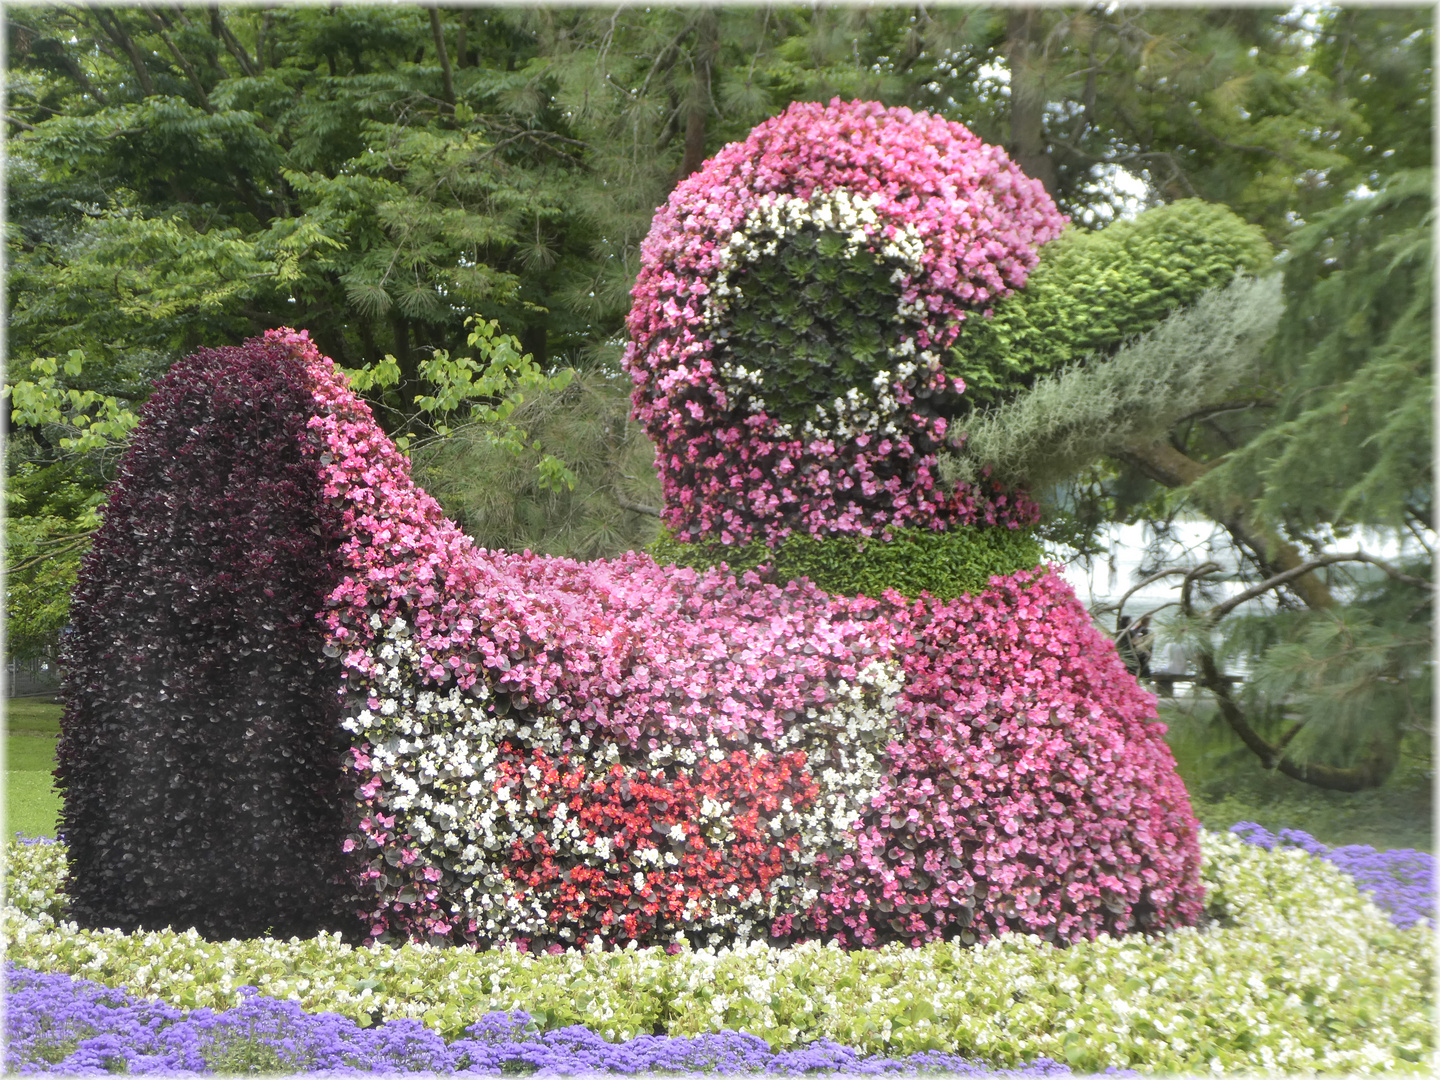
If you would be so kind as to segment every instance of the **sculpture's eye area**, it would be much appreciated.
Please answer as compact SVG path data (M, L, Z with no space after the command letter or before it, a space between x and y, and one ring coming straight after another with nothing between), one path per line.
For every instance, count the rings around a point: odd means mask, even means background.
M923 270L925 244L913 227L889 221L880 197L835 189L803 197L764 195L724 243L718 272L710 287L705 321L717 373L731 412L768 417L774 437L807 439L899 434L904 421L901 404L941 368L938 356L916 352L916 341L924 339L927 311L921 303L903 299Z
M900 259L849 245L846 235L815 225L810 225L765 244L761 255L728 275L728 311L715 332L721 369L736 406L767 413L781 422L798 426L816 416L817 406L833 412L834 399L852 391L875 404L876 394L887 394L918 326L900 315L900 280L906 268Z

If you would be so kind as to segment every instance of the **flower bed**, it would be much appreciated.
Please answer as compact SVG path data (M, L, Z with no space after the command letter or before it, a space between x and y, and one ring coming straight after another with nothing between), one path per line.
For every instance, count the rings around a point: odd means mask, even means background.
M1036 1066L1049 1071L1132 1068L1145 1072L1353 1073L1433 1070L1433 929L1383 911L1362 894L1348 874L1297 846L1246 844L1238 835L1206 833L1202 839L1208 924L1152 937L1102 938L1060 949L1026 935L1006 934L974 949L950 943L850 952L811 943L783 950L754 944L719 950L632 949L533 956L512 949L478 952L413 945L353 949L331 934L308 939L207 942L194 933L82 931L61 920L63 845L10 845L3 936L9 961L31 971L77 977L165 1003L138 1006L160 1024L142 1039L134 1036L135 1014L124 1014L89 1047L76 1027L70 1052L129 1057L133 1072L146 1065L138 1056L196 1045L217 1028L263 1036L228 1060L240 1068L318 1046L345 1047L359 1062L413 1070L484 1060L614 1067L661 1060L682 1067L706 1046L775 1071L833 1064L853 1073L866 1058L906 1059L964 1073L955 1056L990 1068ZM26 1011L28 1001L56 1020L76 1015L103 1032L107 1013L69 1003L94 998L95 991L50 981L43 997L11 999L8 1033L26 1035L45 1022ZM168 1010L190 1010L191 1026L164 1037ZM529 1014L535 1029L510 1043L517 1009ZM1388 853L1392 865L1422 861L1415 853ZM1433 882L1422 907L1433 914ZM218 1020L195 1009L232 1013Z

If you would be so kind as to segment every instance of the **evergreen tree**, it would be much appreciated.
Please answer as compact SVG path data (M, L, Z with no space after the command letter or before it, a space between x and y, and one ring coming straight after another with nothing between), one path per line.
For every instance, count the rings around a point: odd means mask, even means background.
M1356 627L1353 641L1428 641L1428 610L1407 599L1428 566L1394 567L1370 581L1341 580L1348 563L1309 568L1322 541L1363 524L1429 535L1429 188L1416 170L1428 166L1432 14L1427 8L663 7L644 9L365 6L83 7L47 4L7 8L9 350L7 551L11 646L42 648L63 622L66 559L78 557L115 453L153 378L194 347L231 344L273 325L303 326L348 369L373 372L369 392L392 431L409 430L424 479L483 541L597 555L646 541L659 488L625 430L625 388L613 379L638 251L655 208L702 159L795 100L860 97L941 112L1008 150L1081 226L1102 226L1129 211L1116 170L1141 180L1147 206L1195 197L1230 207L1284 252L1286 312L1255 382L1186 406L1167 431L1135 428L1124 445L1069 444L1033 477L1069 475L1067 507L1051 528L1085 547L1103 520L1203 513L1231 531L1257 584L1275 580L1276 618L1242 622L1261 675L1235 709L1272 751L1290 731L1264 719L1268 703L1303 691L1263 657L1324 677L1304 684L1305 701L1346 701L1350 685L1415 693L1385 716L1425 712L1415 646L1339 649L1336 626ZM446 395L428 376L449 372L468 386L494 352L470 342L469 316L497 321L541 376L567 364L582 370L569 389L530 390L514 416L533 427L517 468L493 394L448 415L446 442L421 402ZM1280 747L1342 771L1375 749L1352 720L1321 723L1319 703L1305 733ZM571 465L576 489L543 485L536 469L550 452ZM1359 657L1390 657L1370 675Z

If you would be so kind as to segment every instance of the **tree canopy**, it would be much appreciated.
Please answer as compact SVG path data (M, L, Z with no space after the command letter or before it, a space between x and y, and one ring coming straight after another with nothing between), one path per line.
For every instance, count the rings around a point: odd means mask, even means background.
M65 621L65 593L126 432L153 379L184 354L285 325L308 328L322 351L359 374L391 433L409 435L420 472L483 543L522 543L555 553L612 554L650 539L659 486L626 424L627 394L615 375L639 248L657 204L709 155L794 101L860 97L937 112L1001 146L1048 190L1079 229L1189 198L1229 207L1280 253L1285 310L1253 383L1186 410L1163 434L1087 451L1091 465L1076 463L1052 532L1085 546L1100 520L1201 512L1229 529L1259 581L1290 574L1274 591L1281 609L1330 611L1351 595L1332 567L1302 571L1327 538L1364 524L1431 536L1430 124L1433 14L1427 7L864 6L494 7L424 5L54 5L7 6L7 538L9 650L45 650ZM553 377L570 366L582 374L567 390Z

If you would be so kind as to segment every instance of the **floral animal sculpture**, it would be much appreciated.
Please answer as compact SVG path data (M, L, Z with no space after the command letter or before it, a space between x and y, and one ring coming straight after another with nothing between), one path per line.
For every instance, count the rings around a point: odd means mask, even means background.
M1196 823L1145 695L1030 538L1034 504L991 483L945 488L934 467L947 427L966 416L965 363L994 398L1035 375L971 327L1042 328L1068 295L1055 277L1032 312L1004 305L1045 270L1041 245L1075 248L1042 188L959 125L906 110L842 103L793 106L678 186L647 240L626 359L666 488L665 560L638 553L589 563L477 549L410 478L408 463L304 332L274 331L239 348L201 350L161 380L135 435L76 591L59 755L73 915L85 926L194 926L211 936L335 928L379 938L530 947L829 938L851 947L1028 932L1057 941L1194 924L1202 913ZM1147 315L1152 322L1215 282L1196 273ZM1123 339L1076 316L1065 320L1088 350ZM1164 233L1186 252L1214 233L1213 221ZM1225 280L1248 259L1238 241L1213 276ZM1137 272L1133 300L1155 283Z

